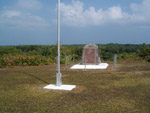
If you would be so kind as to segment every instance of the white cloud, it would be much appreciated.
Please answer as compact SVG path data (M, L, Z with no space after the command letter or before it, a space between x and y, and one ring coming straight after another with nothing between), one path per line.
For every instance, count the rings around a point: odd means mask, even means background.
M133 13L131 16L131 20L135 21L136 22L150 22L150 1L148 0L142 0L144 1L140 4L132 3L130 7L132 8L130 9L134 12Z
M122 12L122 9L119 7L111 7L110 9L109 7L108 13L110 18L115 20L116 19L122 19L124 16Z
M0 12L0 28L10 28L25 29L30 30L47 28L50 24L49 22L48 22L43 18L39 16L32 13L31 12L32 8L34 10L39 8L41 7L41 3L37 0L18 0L18 1L15 6L17 7L12 6L6 7ZM29 9L31 10L29 12L28 8ZM23 11L22 9L23 7ZM26 8L27 10L25 10Z
M106 10L104 10L100 8L97 10L93 7L89 7L88 9L84 10L84 4L81 2L77 0L73 0L71 4L67 4L61 3L61 9L62 23L71 26L79 26L96 25L100 25L110 23L118 23L116 24L125 23L137 23L150 21L150 0L142 0L144 1L140 4L134 4L136 3L131 4L131 9L132 13L130 14L126 12L122 11L121 7L119 6L113 6L109 8Z
M18 4L17 4L20 8L27 9L38 9L42 8L43 4L42 6L42 3L37 0L18 0Z
M39 16L34 15L30 14L24 13L17 11L9 10L11 11L7 10L6 11L2 11L4 12L0 15L0 26L2 27L17 28L21 28L34 29L46 27L48 27L49 23Z
M5 10L2 14L1 16L4 17L10 18L20 16L20 11L10 10Z
M76 24L80 25L81 24L86 24L85 21L85 19L83 13L83 5L85 5L81 2L77 1L73 1L71 5L67 5L63 3L61 3L61 10L62 14L61 12L62 16L62 19L65 24L75 26Z
M141 13L139 14L143 13L145 14L146 13L150 13L150 0L142 0L144 1L140 4L132 3L131 6L132 11L137 14L138 12L138 14Z
M63 23L69 25L73 26L77 26L94 25L100 25L106 23L108 23L111 19L113 23L114 22L122 19L126 17L126 13L122 12L122 10L119 6L115 6L110 8L109 9L104 11L103 9L100 9L96 11L97 10L93 7L91 7L86 10L84 10L84 4L82 2L78 1L73 1L72 4L67 5L63 3L61 3L61 9L62 19Z
M72 3L70 4L61 3L61 14L62 24L64 24L68 26L75 26L77 27L94 25L96 26L113 23L118 24L143 23L150 23L150 0L145 0L140 4L132 3L130 7L132 13L128 14L130 13L123 11L121 7L119 6L113 6L105 10L101 9L100 7L97 11L95 7L90 7L86 9L84 7L84 3L79 1L80 0L72 0ZM35 14L34 15L34 11L43 7L43 4L38 0L18 0L16 4L11 6L6 6L0 13L0 27L6 27L17 28L36 28L47 27L51 24L39 15Z

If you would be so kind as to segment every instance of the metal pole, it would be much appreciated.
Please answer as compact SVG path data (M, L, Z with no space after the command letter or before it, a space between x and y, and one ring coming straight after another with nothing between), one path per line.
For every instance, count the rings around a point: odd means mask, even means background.
M86 71L86 56L84 56L84 61L85 69Z
M65 65L65 69L67 69L67 55L65 55L65 59L66 61Z
M114 69L116 69L117 59L117 54L115 54L114 59Z
M74 63L74 53L73 55L73 65Z
M58 71L58 56L56 59L56 71Z
M58 35L57 33L58 39L58 44L57 42L58 46L58 60L57 64L58 68L58 72L56 76L56 86L61 86L62 83L61 80L60 65L60 0L58 0L57 11L57 31Z

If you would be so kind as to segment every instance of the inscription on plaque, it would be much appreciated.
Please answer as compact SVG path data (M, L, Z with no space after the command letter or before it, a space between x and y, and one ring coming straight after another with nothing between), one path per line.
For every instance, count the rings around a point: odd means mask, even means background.
M96 59L95 54L95 49L91 48L86 48L85 51L84 56L87 56L85 57L86 63L94 64L95 62L95 57Z
M89 44L85 46L83 50L82 57L81 65L82 64L96 64L94 65L99 64L101 63L100 60L98 46L97 46L93 44Z

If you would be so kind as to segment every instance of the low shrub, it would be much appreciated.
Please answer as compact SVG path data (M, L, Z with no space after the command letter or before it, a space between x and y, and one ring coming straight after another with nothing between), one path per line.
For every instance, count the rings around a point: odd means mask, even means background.
M46 65L53 63L53 59L52 61L49 57L39 56L25 56L18 55L14 56L6 56L8 57L5 56L1 57L0 60L0 67L15 66L23 66L30 65L28 66Z

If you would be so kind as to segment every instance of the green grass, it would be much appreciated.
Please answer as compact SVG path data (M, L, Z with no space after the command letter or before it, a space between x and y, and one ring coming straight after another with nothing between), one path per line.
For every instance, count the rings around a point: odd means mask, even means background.
M0 113L44 113L48 112L57 113L150 113L150 64L146 63L138 62L126 63L118 64L118 69L115 71L107 69L108 70L86 70L88 71L80 70L62 70L63 80L63 84L68 84L77 85L77 88L71 91L60 91L48 90L42 88L50 83L55 84L56 78L56 65L42 66L32 67L20 67L0 69Z

